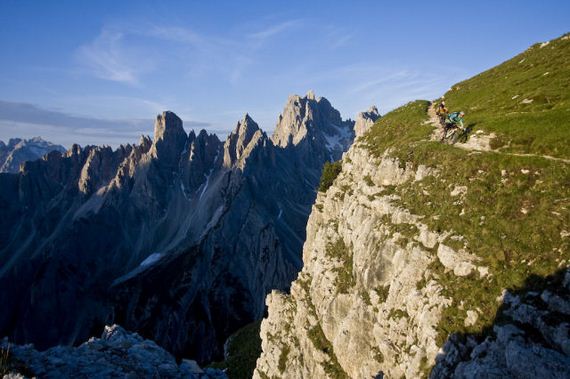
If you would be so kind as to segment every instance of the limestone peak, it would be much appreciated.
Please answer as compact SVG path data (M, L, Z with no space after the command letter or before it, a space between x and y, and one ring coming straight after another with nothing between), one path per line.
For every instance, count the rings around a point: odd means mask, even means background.
M246 113L242 119L237 124L233 132L228 136L224 146L224 164L228 167L233 165L245 155L247 151L252 149L247 147L253 142L265 134L261 130L256 122Z

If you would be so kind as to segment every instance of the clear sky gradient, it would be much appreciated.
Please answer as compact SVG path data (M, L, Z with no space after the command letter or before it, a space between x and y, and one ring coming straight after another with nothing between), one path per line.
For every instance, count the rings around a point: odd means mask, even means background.
M348 119L376 103L382 114L412 99L438 97L452 84L500 63L535 43L551 39L570 31L570 1L291 1L62 1L0 0L0 138L40 136L69 147L71 143L116 145L136 141L139 135L152 133L152 119L162 110L173 110L183 119L186 130L203 128L224 137L247 111L268 132L272 131L288 95L305 93L310 89L325 97Z

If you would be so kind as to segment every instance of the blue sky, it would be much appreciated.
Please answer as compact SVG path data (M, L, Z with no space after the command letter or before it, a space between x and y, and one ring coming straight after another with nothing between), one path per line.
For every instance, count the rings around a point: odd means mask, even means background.
M116 145L136 141L141 133L151 134L153 117L163 110L173 110L183 119L186 130L204 128L223 137L247 111L268 132L272 131L288 95L305 93L310 89L330 100L346 119L376 103L382 113L413 99L437 97L453 84L508 59L534 43L554 38L570 30L570 1L291 1L58 1L1 0L0 8L0 138L40 136L69 147L71 143Z

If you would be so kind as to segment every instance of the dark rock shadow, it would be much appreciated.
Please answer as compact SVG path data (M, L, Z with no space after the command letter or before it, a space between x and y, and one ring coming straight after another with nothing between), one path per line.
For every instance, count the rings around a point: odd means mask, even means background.
M508 289L492 323L476 334L452 334L445 343L430 374L430 378L473 378L477 377L494 378L570 378L570 269L566 268L546 277L531 275L520 288Z

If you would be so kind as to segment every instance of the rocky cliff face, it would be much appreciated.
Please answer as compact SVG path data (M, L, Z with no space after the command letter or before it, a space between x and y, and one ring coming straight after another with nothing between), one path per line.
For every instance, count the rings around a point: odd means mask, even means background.
M376 162L363 148L354 148L343 158L343 171L326 194L319 194L307 226L307 238L303 254L304 268L292 286L290 296L274 291L267 299L270 317L262 322L263 354L259 360L255 377L340 377L367 378L383 372L390 377L418 377L424 360L433 360L437 354L435 327L448 300L441 293L441 288L434 282L418 290L417 285L430 263L436 259L430 252L445 236L429 230L419 217L394 204L389 189L409 181L421 180L434 172L423 165L414 170L388 157ZM418 230L418 242L402 246L400 228L409 230L412 226ZM415 346L409 355L402 352Z
M154 340L177 355L190 354L202 362L221 356L223 341L239 327L263 316L265 295L273 288L286 290L301 266L300 252L305 236L305 226L323 165L326 160L338 158L351 142L353 122L343 122L338 112L323 98L296 97L309 112L293 116L302 110L287 105L283 113L301 121L296 126L309 132L305 137L298 137L295 144L276 146L247 114L223 143L205 132L186 134L179 118L173 112L165 112L156 118L154 138L143 137L139 144L123 146L114 151L109 148L90 146L83 148L76 145L64 154L52 153L40 160L26 163L19 175L0 174L0 259L5 263L0 269L0 301L9 311L0 314L0 335L8 335L17 342L35 342L39 348L85 340L113 321ZM293 128L281 119L275 132L280 135ZM324 141L327 136L341 142L330 146L309 140Z
M0 173L15 173L19 171L21 165L26 161L32 161L38 159L52 151L66 152L63 146L53 144L44 140L39 137L36 137L28 140L16 138L8 140L8 145L1 141L0 142Z
M444 345L430 376L432 378L452 377L459 378L488 377L517 378L570 378L570 325L568 321L570 314L570 270L561 270L554 275L547 278L534 277L527 281L527 287L517 291L505 292L501 314L501 319L496 320L485 339L472 335L453 335Z
M475 283L488 283L491 273L481 259L462 248L452 247L453 241L464 241L464 237L453 233L453 229L434 230L425 220L425 216L415 214L399 202L399 191L408 186L429 182L440 175L437 169L423 165L415 166L388 155L374 159L366 148L355 146L343 157L342 172L326 193L319 193L309 220L303 254L304 268L292 285L290 296L274 290L267 298L269 317L262 322L261 331L263 352L257 363L255 378L279 377L284 378L315 377L339 378L402 377L410 378L425 377L437 361L431 377L474 377L494 374L504 377L566 376L569 361L567 323L562 321L570 315L568 289L558 282L545 292L518 291L519 295L504 295L496 300L505 304L499 315L513 320L510 325L497 324L485 342L476 332L465 340L454 335L444 346L441 338L447 312L458 307L462 325L473 326L482 316L484 306L469 308L468 299L454 297L443 282L460 284L467 276ZM450 196L460 201L466 190L450 183Z

